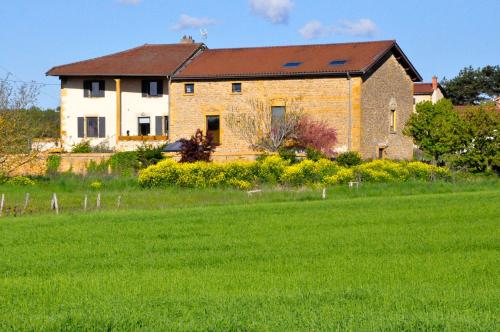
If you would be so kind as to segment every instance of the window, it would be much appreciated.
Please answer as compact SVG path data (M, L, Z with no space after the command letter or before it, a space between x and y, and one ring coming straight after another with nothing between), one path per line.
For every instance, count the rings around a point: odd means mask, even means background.
M232 93L241 93L242 91L242 83L232 83Z
M84 97L89 98L104 97L105 95L105 81L103 80L86 80L83 82L84 88Z
M142 96L145 97L159 97L163 95L163 81L161 80L143 80L142 83Z
M141 136L147 136L150 134L151 126L150 121L150 117L139 117L138 120L138 135Z
M329 63L330 66L339 66L343 65L347 63L347 60L334 60Z
M396 110L391 110L390 115L390 130L393 134L396 130Z
M77 117L77 128L78 134L77 132L79 138L102 138L106 137L105 122L105 117Z
M274 128L278 128L283 124L285 117L286 106L273 106L271 109L272 114L271 117L271 127Z
M96 117L87 117L86 120L87 137L98 137L98 118Z
M185 92L185 94L194 94L194 84L190 83L186 84L185 84L184 88Z
M283 66L287 68L294 68L298 67L303 63L301 62L287 62L289 63L285 63Z
M212 135L214 143L218 145L219 143L220 145L220 117L217 115L210 115L206 117L206 133Z
M158 136L168 136L169 126L169 120L168 116L156 116L155 119L155 135Z

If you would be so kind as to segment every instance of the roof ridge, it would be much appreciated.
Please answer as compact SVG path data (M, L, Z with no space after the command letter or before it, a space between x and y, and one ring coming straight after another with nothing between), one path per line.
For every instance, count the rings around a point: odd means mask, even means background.
M158 44L151 44L145 43L145 44L121 51L108 54L101 56L99 56L88 59L77 61L61 65L52 67L50 70L48 70L46 74L57 68L57 69L78 64L80 64L93 61L112 56L114 56L127 53L141 48L153 46L167 46L190 45L198 45L198 49L202 43L184 44L180 43Z
M389 42L396 43L396 40L379 40L377 41L371 41L355 42L333 43L329 43L307 44L288 45L260 46L249 47L223 48L217 48L207 49L208 52L216 51L237 50L260 49L275 48L284 48L307 47L326 46L349 45L361 44L380 43L385 43Z

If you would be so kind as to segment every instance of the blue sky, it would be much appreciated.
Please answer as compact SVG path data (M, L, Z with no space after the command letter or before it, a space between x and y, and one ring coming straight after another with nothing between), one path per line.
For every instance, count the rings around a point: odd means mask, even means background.
M99 0L18 0L1 2L0 11L0 77L4 77L9 71L13 80L33 80L53 85L43 86L38 103L43 107L59 106L58 78L46 77L45 72L53 66L119 51L146 43L175 43L186 33L200 41L200 27L208 31L207 45L211 48L326 43L391 39L396 39L424 79L429 81L432 75L454 77L463 66L500 65L500 27L498 23L500 0L362 0L350 1L328 0Z

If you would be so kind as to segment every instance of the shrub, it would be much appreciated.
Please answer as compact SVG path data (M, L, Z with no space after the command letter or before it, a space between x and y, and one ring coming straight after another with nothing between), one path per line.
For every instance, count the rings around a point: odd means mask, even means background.
M165 145L155 146L148 144L142 144L137 150L137 158L140 164L140 168L145 168L157 163L164 159L162 151Z
M35 181L27 177L23 176L16 176L9 178L6 182L6 184L18 186L33 186L37 183Z
M129 176L134 174L141 168L141 164L139 161L139 157L137 151L129 151L127 152L120 152L113 154L109 160L109 163L112 173L117 175L124 176Z
M213 140L213 136L209 134L204 136L202 131L198 129L195 134L189 139L181 139L180 141L182 145L181 148L181 158L180 162L186 162L191 163L199 161L203 161L207 162L210 161L211 154L215 149L215 144Z
M92 152L92 148L89 141L85 140L84 140L79 143L74 145L71 150L72 153L90 153Z
M259 180L265 183L275 184L279 181L282 174L286 167L290 165L290 162L282 159L278 156L272 156L268 157L261 162L258 163L257 168L258 168L257 173Z
M86 167L87 173L89 175L95 176L106 175L108 174L109 166L109 161L102 161L98 163L96 161L92 160L90 161L89 161Z
M50 176L57 174L61 161L61 156L59 155L49 155L47 159L47 165L46 174Z
M449 170L417 162L397 162L386 160L378 160L349 168L340 166L335 162L325 159L315 162L311 160L304 160L299 163L293 164L276 156L271 156L260 162L244 162L240 161L227 163L209 163L205 162L185 163L179 163L170 159L164 160L139 172L139 184L144 187L153 187L170 186L203 188L208 187L219 187L228 186L247 190L258 183L273 184L280 184L296 186L315 186L322 183L329 185L343 184L357 179L362 181L373 182L405 181L409 179L420 179L424 180L441 179L448 179L450 175Z
M360 152L350 151L339 154L336 160L339 165L342 166L347 167L351 167L362 164L362 159L360 154L358 153Z
M317 161L321 160L319 159L324 159L326 158L325 154L320 151L316 150L312 148L307 148L306 151L306 158L310 160Z
M337 130L331 127L324 121L319 121L313 120L307 116L305 116L300 119L296 130L295 145L296 146L302 149L311 149L322 153L328 156L333 156L334 154L333 148L337 142Z
M339 168L336 174L328 176L325 177L323 181L325 184L332 185L342 184L347 183L354 180L354 170L349 168Z
M90 184L90 188L94 190L98 190L102 188L102 182L98 181L94 181Z
M291 162L289 163L293 163L297 162L296 152L294 148L280 147L282 148L278 149L278 156L284 160Z

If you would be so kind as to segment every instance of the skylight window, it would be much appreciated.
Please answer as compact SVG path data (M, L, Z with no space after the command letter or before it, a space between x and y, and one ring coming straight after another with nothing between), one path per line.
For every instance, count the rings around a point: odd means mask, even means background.
M283 65L283 66L287 68L294 68L298 67L303 63L301 62L289 62Z
M334 60L329 63L330 66L340 66L345 64L346 62L347 64L347 60Z

